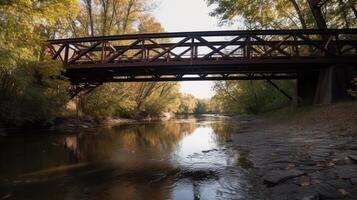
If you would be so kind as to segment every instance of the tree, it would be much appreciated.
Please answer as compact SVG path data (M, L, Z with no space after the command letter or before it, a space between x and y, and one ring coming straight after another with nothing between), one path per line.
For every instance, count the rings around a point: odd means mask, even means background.
M153 82L149 83L143 83L131 84L131 88L136 91L134 95L136 103L136 111L137 115L157 115L163 112L176 112L179 106L178 102L179 94L179 85L176 83L165 82L161 83L157 82Z
M53 0L41 1L29 0L25 1L19 0L3 1L0 5L0 107L0 121L6 125L20 125L37 123L42 124L50 123L58 112L64 107L66 100L66 92L67 82L52 79L60 74L60 65L56 62L45 59L44 53L44 41L49 37L49 30L58 25L58 21L63 21L65 16L71 16L71 13L76 13L77 4L77 0Z
M196 108L195 109L195 113L198 114L202 114L211 113L211 110L210 99L199 99L197 102Z
M161 29L160 24L156 22L149 13L150 5L150 0L80 0L81 11L75 20L70 20L71 28L71 32L75 37L86 36L90 36L111 35L131 33L136 32L141 29L136 26L145 26L150 29L150 31L156 32ZM151 28L149 25L151 23L156 25ZM152 22L148 22L151 18Z
M288 105L289 100L283 95L268 83L264 81L225 81L223 82L215 82L214 89L216 93L213 99L213 104L217 107L222 111L226 113L237 114L246 113L255 114L263 112L269 111ZM292 93L292 86L293 82L289 81L274 81L278 86L285 91Z
M178 104L176 103L178 99L178 84L173 82L167 83L151 82L153 83L107 83L95 89L92 93L80 98L83 113L86 116L91 116L98 119L117 116L134 117L144 117L150 115L157 115L162 112L171 111L176 111ZM75 19L69 22L71 35L75 37L109 35L135 33L158 32L164 31L160 24L150 15L149 10L151 1L147 0L80 0L80 4L81 12Z
M254 0L250 1L246 0L207 0L208 5L217 5L211 14L219 18L222 23L226 23L243 22L247 29L303 29L316 27L321 29L332 28L343 28L356 27L357 23L355 4L356 0L331 0L327 1L299 0ZM225 81L215 83L216 96L214 97L215 107L225 112L238 113L257 113L267 111L278 108L287 104L288 100L276 90L264 81ZM291 81L277 81L276 83L284 90L292 94L293 84Z
M311 23L309 23L309 19L313 16L306 15L307 11L307 6L301 3L303 1L297 0L288 0L290 1L276 0L272 1L268 0L255 0L251 1L243 0L207 0L208 5L218 5L210 15L218 17L222 23L231 23L237 20L242 21L249 30L254 28L261 29L267 29L271 28L275 29L292 28L303 28L305 29L311 27Z
M216 7L210 15L218 17L222 23L232 23L238 20L243 22L248 29L266 29L273 28L271 29L310 28L339 28L356 27L357 23L356 16L355 0L332 0L328 1L298 0L255 0L251 1L245 0L207 0L208 5L216 5Z
M178 113L190 114L195 112L195 109L197 105L197 100L193 95L189 94L182 94L180 97L180 104L178 109Z

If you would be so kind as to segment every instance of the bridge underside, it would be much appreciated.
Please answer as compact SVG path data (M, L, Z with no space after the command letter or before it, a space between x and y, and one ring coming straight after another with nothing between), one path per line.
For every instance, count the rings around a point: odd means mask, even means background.
M139 62L123 63L118 64L114 63L106 64L98 63L94 68L92 64L83 63L77 67L67 68L64 74L67 77L75 84L87 82L89 83L96 82L130 82L153 81L189 81L212 80L264 80L269 79L273 80L296 79L298 74L309 71L310 73L320 71L338 63L353 64L354 58L340 60L336 58L323 59L315 58L292 58L286 59L263 59L247 60L241 59L237 60L223 60L219 59L211 60L199 60L191 61L182 59L178 61L173 60L169 62L164 61L148 64Z

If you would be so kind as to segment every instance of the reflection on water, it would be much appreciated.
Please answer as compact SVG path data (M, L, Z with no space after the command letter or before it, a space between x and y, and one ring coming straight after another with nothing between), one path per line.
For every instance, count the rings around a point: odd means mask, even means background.
M184 117L166 122L146 123L123 125L115 127L82 131L75 133L67 133L25 134L6 137L0 140L0 199L3 197L17 199L244 199L245 191L249 187L243 177L241 169L237 167L238 153L227 145L231 134L238 131L229 121L222 117L207 116L195 117Z

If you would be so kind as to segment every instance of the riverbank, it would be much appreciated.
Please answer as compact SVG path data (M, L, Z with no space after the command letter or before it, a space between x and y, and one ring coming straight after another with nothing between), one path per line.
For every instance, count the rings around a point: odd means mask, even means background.
M92 128L99 127L108 127L115 126L123 124L128 124L144 122L161 121L166 121L174 117L174 114L170 113L162 113L161 115L153 116L148 116L140 118L132 119L134 118L110 118L99 121L94 120L89 118L78 119L73 117L57 119L54 125L49 128L52 130L71 130Z
M51 131L57 132L68 131L76 131L80 129L86 129L104 127L111 127L120 125L125 124L130 124L147 122L166 121L174 117L175 115L171 113L161 113L163 114L153 116L149 116L138 118L112 118L104 119L99 121L91 118L78 118L71 116L57 118L52 125L45 125L47 126L39 125L32 125L20 127L7 127L0 124L0 136L6 136L13 133L21 133L24 131L32 130L30 131L34 132L38 131L42 132Z
M240 133L233 136L232 141L233 146L242 152L240 160L250 164L247 170L253 181L253 183L263 189L262 193L266 193L269 199L357 199L357 102L345 102L327 106L318 106L300 109L293 113L285 111L263 115L243 124L243 127Z

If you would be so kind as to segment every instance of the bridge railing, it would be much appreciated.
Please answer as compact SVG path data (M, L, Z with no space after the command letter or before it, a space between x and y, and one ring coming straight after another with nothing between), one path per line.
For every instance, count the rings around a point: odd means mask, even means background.
M243 62L258 62L275 59L315 59L338 58L348 59L357 57L357 29L331 29L327 30L269 30L247 31L221 31L199 32L165 33L139 34L82 38L51 40L48 41L48 51L52 58L61 60L66 68L88 68L102 66L129 66L160 65L180 63L192 64L207 63L211 61L224 60L240 60Z

